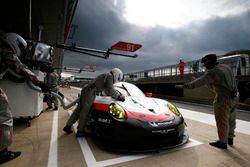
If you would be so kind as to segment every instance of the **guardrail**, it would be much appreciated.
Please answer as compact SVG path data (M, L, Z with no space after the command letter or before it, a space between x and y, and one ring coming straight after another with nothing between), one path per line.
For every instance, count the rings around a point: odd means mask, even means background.
M180 75L180 72L178 67L176 66L179 64L173 64L175 65L170 65L162 67L146 70L125 74L125 79L128 80L136 80L144 78L160 77L169 76L175 76ZM191 74L204 72L205 71L205 67L198 61L189 61L191 62L187 62L185 67L184 70L184 75L187 74Z
M180 75L180 72L178 67L177 65L179 64L173 64L175 65L170 65L162 67L160 67L152 69L144 70L142 71L125 74L125 80L133 80L135 81L139 79L146 78L164 77L169 76L176 76ZM187 74L192 74L201 73L205 72L206 69L202 63L198 60L194 61L186 62L186 65L184 69L184 75ZM248 66L243 67L238 65L240 64L235 61L233 61L225 63L228 64L233 70L235 76L249 76L250 67Z

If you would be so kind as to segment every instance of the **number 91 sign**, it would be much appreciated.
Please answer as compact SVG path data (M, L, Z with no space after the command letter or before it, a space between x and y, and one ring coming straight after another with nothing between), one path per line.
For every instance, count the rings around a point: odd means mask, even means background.
M118 42L111 47L111 49L120 50L132 52L134 52L142 47L142 45L140 44L131 43L127 42L120 41Z

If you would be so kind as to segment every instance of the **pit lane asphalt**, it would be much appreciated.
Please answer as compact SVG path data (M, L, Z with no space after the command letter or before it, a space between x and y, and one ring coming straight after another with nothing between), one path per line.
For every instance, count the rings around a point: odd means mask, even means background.
M62 130L67 120L72 109L65 111L60 106L59 111L44 111L39 117L32 119L30 128L26 126L25 122L19 120L15 120L14 125L14 130L13 143L9 149L15 151L22 151L21 156L14 160L1 164L1 167L62 167L84 167L88 166L95 167L101 166L128 167L140 166L149 167L164 167L168 166L175 167L212 167L233 166L235 167L250 166L250 124L249 120L250 116L250 112L246 111L236 111L240 113L242 112L244 116L238 116L235 143L234 147L229 147L226 151L209 146L208 143L217 139L217 134L211 106L207 106L190 104L177 102L173 102L181 111L185 119L188 126L188 131L191 139L188 144L180 148L151 154L120 154L109 152L102 150L95 145L91 138L76 138L74 133L69 135L65 134ZM69 100L75 99L80 90L63 88L62 91ZM245 118L242 121L241 117Z

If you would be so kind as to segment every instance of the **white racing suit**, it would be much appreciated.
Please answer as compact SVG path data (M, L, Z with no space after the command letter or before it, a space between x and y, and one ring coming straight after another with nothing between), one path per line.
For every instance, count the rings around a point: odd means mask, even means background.
M199 87L206 84L207 85L216 93L215 98L213 103L214 107L214 111L217 128L218 136L220 141L224 143L228 143L228 138L232 138L235 136L236 120L236 112L235 110L237 106L239 98L238 99L238 94L236 81L232 71L227 65L221 64L217 64L214 68L207 71L204 75L197 79L191 82L184 84L188 86L186 87L192 88Z
M96 79L91 82L83 87L81 91L80 101L77 107L72 114L67 122L67 126L72 126L79 118L78 131L80 131L80 132L84 131L87 122L90 109L96 96L97 92L105 91L106 94L116 99L118 99L120 95L120 93L113 88L114 81L113 80L113 75L110 73L105 73L96 77Z

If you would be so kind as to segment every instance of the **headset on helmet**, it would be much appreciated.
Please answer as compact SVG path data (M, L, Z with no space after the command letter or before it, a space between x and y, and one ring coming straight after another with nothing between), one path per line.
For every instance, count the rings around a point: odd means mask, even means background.
M10 49L16 54L18 55L16 56L20 56L23 50L26 49L27 45L26 41L19 35L15 33L7 33L5 34L1 37L3 42L5 42L5 46L6 46Z
M114 79L114 83L119 82L123 80L123 72L118 68L114 68L111 70L111 74L112 74Z

